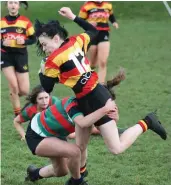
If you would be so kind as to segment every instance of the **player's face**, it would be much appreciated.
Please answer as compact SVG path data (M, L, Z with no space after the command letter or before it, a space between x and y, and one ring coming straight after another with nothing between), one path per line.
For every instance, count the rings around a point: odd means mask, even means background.
M49 98L50 100L49 94L45 92L40 92L42 93L39 93L36 100L37 102L37 106L41 109L46 109L48 107L49 103Z
M19 7L20 9L20 5L19 1L8 1L7 3L7 7L10 14L13 15L17 15L18 13Z
M59 46L58 41L57 43L55 39L52 39L46 36L40 36L39 39L39 41L42 46L43 51L47 54L45 55L47 55L51 54L54 50L58 49Z

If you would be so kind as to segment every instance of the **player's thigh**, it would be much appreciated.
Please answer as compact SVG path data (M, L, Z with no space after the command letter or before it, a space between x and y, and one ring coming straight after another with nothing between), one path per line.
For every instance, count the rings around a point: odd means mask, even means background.
M76 143L80 148L82 151L86 149L88 144L89 140L91 134L92 126L87 128L82 128L78 125L76 124L75 128L76 138Z
M16 76L18 81L19 90L21 95L27 95L29 92L30 84L29 77L29 73L27 72L22 73L16 72Z
M105 63L103 62L107 63L107 60L109 56L110 48L110 42L108 41L103 41L105 42L100 42L97 47L98 47L98 49L97 58L99 63L101 62Z
M29 72L28 65L28 54L26 53L16 53L14 57L15 57L15 64L16 62L15 66L16 74L18 81L19 88L20 92L20 94L24 95L28 94L30 86L29 79L29 75L28 70Z
M109 150L113 153L120 153L118 152L120 149L120 142L118 130L116 123L114 120L109 121L108 123L101 125L98 127L100 131L105 143Z
M97 45L91 45L88 51L88 57L90 61L91 64L94 65L97 63Z
M13 93L18 93L18 89L19 91L18 86L18 82L15 70L13 66L8 66L10 67L6 67L2 69L2 71L4 75L8 82L10 91L15 92Z
M43 139L38 145L36 148L35 153L40 156L49 157L65 157L63 158L78 157L79 159L80 153L80 149L75 144L69 143L66 141L64 141L55 137L50 137Z

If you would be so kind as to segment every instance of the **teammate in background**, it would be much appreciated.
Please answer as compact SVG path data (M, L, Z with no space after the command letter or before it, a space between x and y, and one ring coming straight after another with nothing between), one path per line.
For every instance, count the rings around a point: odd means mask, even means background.
M60 100L56 101L55 104L50 106L46 109L41 112L36 114L31 121L27 129L26 136L26 140L29 148L33 154L42 157L46 157L50 159L52 163L52 165L37 169L29 168L27 169L28 175L26 179L27 180L35 181L39 179L56 176L59 177L66 175L69 170L72 176L66 184L81 185L87 185L83 178L85 175L85 171L82 171L82 167L80 170L81 153L80 148L75 144L66 142L66 137L71 133L75 132L75 123L82 127L90 127L98 120L106 114L112 111L113 116L117 119L117 108L111 99L101 108L94 112L84 117L82 112L80 112L76 99L74 97L70 97Z
M87 48L89 43L98 32L92 25L77 16L67 7L63 7L58 11L61 15L75 22L86 31L84 33L67 38L68 34L67 30L62 26L60 25L59 21L50 21L47 23L42 23L37 20L35 24L36 34L38 41L37 45L38 47L39 53L46 53L49 55L46 62L39 73L40 80L43 87L49 94L53 89L55 84L60 83L71 88L74 92L79 106L79 108L84 115L88 115L93 112L104 106L108 100L112 97L109 91L104 86L99 83L97 73L91 70L88 59L86 58ZM168 138L165 130L155 114L151 113L147 114L144 118L140 120L133 126L129 128L119 137L118 129L115 121L111 118L110 114L104 116L94 124L100 131L105 142L105 143L112 154L119 154L123 152L131 146L141 134L149 130L153 131L165 140ZM83 125L76 124L76 143L81 148L82 158L80 159L85 159L87 145L90 137L91 128L83 128ZM72 178L67 183L67 185L74 185ZM81 160L81 167L84 166L86 161Z
M99 82L103 84L105 82L107 70L107 63L110 50L109 31L110 31L109 22L110 21L115 28L118 29L119 27L113 12L112 4L110 2L102 1L88 1L84 3L84 4L81 8L79 13L79 17L80 17L92 24L99 31L98 35L91 41L89 50L88 55L91 63L91 67L94 68L98 65L98 72Z
M9 15L2 17L0 22L1 26L1 65L2 71L8 82L10 94L10 97L12 104L15 116L17 116L20 112L20 96L27 95L29 92L29 83L28 62L27 45L35 44L36 38L34 34L34 29L30 20L26 17L19 14L19 9L22 3L24 4L26 9L29 7L27 1L8 1L6 2L9 13Z
M49 106L53 105L59 99L55 98L57 97L51 96L47 93L45 91L42 87L43 86L39 85L35 87L34 87L30 93L26 98L27 102L23 108L22 108L21 112L18 116L14 118L14 125L17 131L21 137L21 140L25 140L25 133L24 129L21 124L28 121L31 121L35 114L44 110Z

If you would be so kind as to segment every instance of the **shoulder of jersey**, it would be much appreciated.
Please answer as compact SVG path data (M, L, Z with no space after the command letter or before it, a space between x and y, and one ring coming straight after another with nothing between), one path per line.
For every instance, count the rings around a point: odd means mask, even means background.
M2 16L1 21L5 21L6 20L4 16L3 18Z
M24 16L20 15L18 19L21 20L26 21L30 21L29 18L28 18Z

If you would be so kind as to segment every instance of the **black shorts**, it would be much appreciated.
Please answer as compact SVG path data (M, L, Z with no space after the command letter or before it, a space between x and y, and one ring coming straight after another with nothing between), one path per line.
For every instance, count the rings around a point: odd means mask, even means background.
M91 41L90 45L98 45L99 43L109 41L109 32L107 31L99 31L98 35Z
M35 153L35 151L40 142L44 139L46 138L44 137L39 136L36 132L34 132L31 128L31 123L29 123L26 133L26 136L25 136L27 144L33 155L37 155Z
M85 114L83 115L87 115L93 112L102 107L106 104L107 100L111 98L112 100L112 97L110 93L103 85L99 84L98 84L92 92L85 96L79 99L77 99L79 107L79 109ZM99 121L94 124L95 126L99 126L104 124L112 120L112 119L106 115L99 120Z
M21 53L5 52L1 52L1 68L10 67L8 66L13 66L17 72L22 73L28 72L28 56L27 52L25 53Z
M43 137L39 135L31 129L31 123L29 123L26 133L26 136L25 136L27 144L33 155L37 155L35 153L37 147L42 140L46 138L47 137ZM57 138L62 140L64 141L67 141L67 139L63 137L64 138Z

